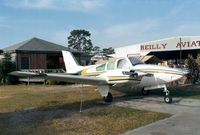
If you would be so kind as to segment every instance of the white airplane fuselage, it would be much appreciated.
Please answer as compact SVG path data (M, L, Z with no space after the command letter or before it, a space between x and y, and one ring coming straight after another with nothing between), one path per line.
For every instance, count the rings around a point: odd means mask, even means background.
M165 84L179 79L185 75L186 73L187 72L174 68L166 67L157 65L143 64L138 64L134 66L130 64L128 67L126 64L126 68L118 68L117 65L120 60L120 59L113 61L114 65L112 68L109 68L109 62L107 62L103 64L91 66L88 68L83 69L80 73L85 76L93 76L106 78L109 85L110 84L129 83L134 85L137 84L143 87L147 87L149 86ZM137 75L131 76L128 74L125 73L132 71L136 73L137 73ZM98 67L102 67L102 71L98 71Z

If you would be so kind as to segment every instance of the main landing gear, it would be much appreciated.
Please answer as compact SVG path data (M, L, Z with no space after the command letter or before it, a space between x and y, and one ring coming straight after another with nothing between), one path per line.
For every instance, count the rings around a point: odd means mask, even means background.
M113 101L113 97L111 93L109 91L107 96L103 98L105 102L110 103Z
M141 93L144 97L145 96L149 95L149 90L144 90L146 89L142 88Z
M113 100L113 96L112 95L109 91L110 87L109 89L109 85L100 85L99 84L98 89L100 93L103 98L104 102L109 103L111 103Z

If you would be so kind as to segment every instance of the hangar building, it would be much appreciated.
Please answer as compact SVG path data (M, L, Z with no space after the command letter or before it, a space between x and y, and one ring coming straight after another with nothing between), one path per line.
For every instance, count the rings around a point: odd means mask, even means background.
M61 69L65 69L62 55L61 51L64 50L68 50L72 52L80 64L84 64L82 65L89 63L91 56L88 55L84 53L70 50L66 47L41 39L37 38L34 37L34 38L29 39L16 44L15 44L3 49L4 52L10 52L12 56L12 60L15 61L17 70L22 70L26 69L37 70Z
M131 45L117 48L115 50L115 57L125 57L130 55L137 56L142 56L151 55L155 56L161 60L167 61L168 63L183 64L183 60L187 58L188 54L189 54L193 55L194 59L200 52L200 36L182 36L180 37L174 37L163 39L152 41L136 44Z

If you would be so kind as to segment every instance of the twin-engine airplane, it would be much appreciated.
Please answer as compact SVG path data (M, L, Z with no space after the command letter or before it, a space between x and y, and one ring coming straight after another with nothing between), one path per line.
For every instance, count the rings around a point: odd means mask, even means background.
M166 86L166 84L179 79L188 72L181 70L173 68L166 67L155 65L145 64L141 61L134 57L121 58L119 59L109 61L103 64L87 66L80 66L74 57L70 52L66 51L62 51L63 56L66 69L66 73L61 74L55 73L35 73L31 72L15 71L11 73L11 75L32 77L30 76L42 76L47 79L76 83L87 84L97 85L99 91L105 102L112 102L113 97L109 90L112 86L125 85L129 84L134 86L138 85L142 87L142 94L147 95L149 90L158 89L158 88L163 89L165 93L164 100L167 103L171 103L172 101L169 91Z

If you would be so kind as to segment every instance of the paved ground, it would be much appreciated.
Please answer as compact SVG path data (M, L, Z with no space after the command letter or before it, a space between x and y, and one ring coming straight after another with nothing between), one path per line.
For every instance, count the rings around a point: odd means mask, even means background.
M125 132L125 135L200 135L200 100L189 99L175 98L172 100L175 101L171 104L167 104L163 102L163 98L159 97L153 97L149 98L139 99L135 99L128 101L120 102L116 103L117 105L122 106L123 106L145 110L149 110L159 112L169 113L172 114L172 117L162 120L134 130Z

